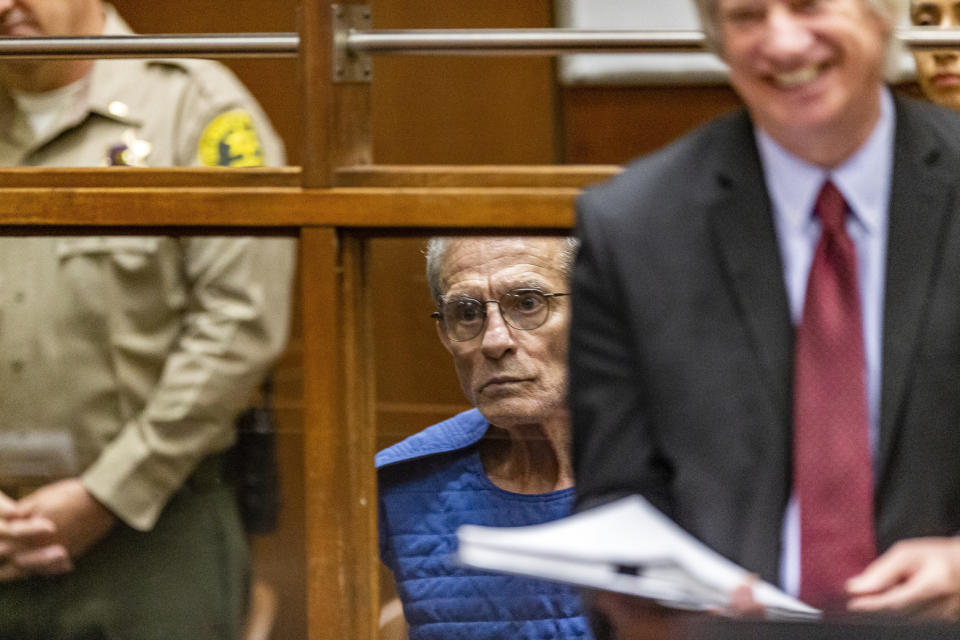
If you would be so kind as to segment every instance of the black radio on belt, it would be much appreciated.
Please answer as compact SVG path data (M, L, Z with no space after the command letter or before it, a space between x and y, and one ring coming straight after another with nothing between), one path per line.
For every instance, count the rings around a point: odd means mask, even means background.
M276 454L276 426L272 403L273 379L269 374L261 386L261 404L244 409L236 418L236 442L233 453L234 473L239 505L245 528L249 533L260 534L272 533L276 528L280 501Z

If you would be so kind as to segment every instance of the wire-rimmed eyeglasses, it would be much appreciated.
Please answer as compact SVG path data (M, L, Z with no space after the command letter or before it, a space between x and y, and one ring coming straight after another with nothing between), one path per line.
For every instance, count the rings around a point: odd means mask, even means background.
M506 292L497 300L481 300L464 296L457 296L441 301L438 311L431 314L432 318L438 319L443 332L450 340L459 342L468 341L483 333L487 320L487 304L496 303L505 323L515 329L527 331L538 328L546 322L550 314L550 298L565 296L569 293L547 293L531 288L516 288Z

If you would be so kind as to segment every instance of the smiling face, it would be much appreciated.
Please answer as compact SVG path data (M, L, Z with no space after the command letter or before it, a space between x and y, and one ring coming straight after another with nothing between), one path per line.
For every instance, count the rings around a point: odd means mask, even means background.
M926 96L938 104L955 109L960 110L960 51L953 49L931 51L918 51L913 54L915 61L919 85ZM960 0L910 0L910 15L912 24L918 26L930 26L953 29L960 28Z
M567 356L569 309L567 298L552 298L550 304L550 315L542 326L528 331L514 329L506 324L494 304L487 305L487 319L485 331L471 340L460 342L450 341L438 324L438 336L453 357L459 381L466 397L491 423L501 428L540 423L565 409L567 378ZM451 240L443 258L440 278L442 298L470 297L479 300L499 299L506 291L518 288L535 288L547 293L563 293L567 291L567 281L560 258L564 240L557 238L462 238Z
M886 42L890 33L889 22L863 0L718 0L716 17L722 43L722 56L729 66L731 82L746 104L756 124L788 150L809 162L826 166L839 164L855 151L869 136L879 117Z

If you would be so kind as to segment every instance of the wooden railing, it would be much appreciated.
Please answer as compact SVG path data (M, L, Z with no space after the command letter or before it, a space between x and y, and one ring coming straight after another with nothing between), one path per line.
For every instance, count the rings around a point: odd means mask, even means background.
M572 205L580 187L615 173L614 167L397 167L373 165L370 144L370 87L366 84L337 84L331 81L331 2L302 0L300 33L304 162L302 168L245 170L181 169L13 169L0 171L0 228L8 234L89 233L233 233L298 236L300 243L304 450L304 508L309 638L376 639L379 575L376 542L376 488L372 463L375 447L371 302L366 286L366 241L373 237L415 233L423 236L437 230L546 232L568 231L573 221Z
M262 170L246 171L118 169L114 170L18 169L0 171L0 224L6 233L28 234L109 232L282 234L299 236L302 325L302 345L306 547L309 638L375 639L378 597L378 564L376 544L375 483L372 461L375 450L371 305L365 286L365 242L372 237L409 233L426 234L436 230L566 231L572 223L572 203L581 186L611 174L616 169L599 167L355 167L334 172L332 179L343 186L308 188L305 170Z

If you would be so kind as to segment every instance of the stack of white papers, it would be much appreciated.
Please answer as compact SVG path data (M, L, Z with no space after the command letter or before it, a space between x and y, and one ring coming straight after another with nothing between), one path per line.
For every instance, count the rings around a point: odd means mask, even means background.
M732 591L750 578L747 571L705 546L639 496L631 496L563 519L539 525L503 528L467 525L459 527L457 560L463 565L481 569L558 581L579 586L623 593L650 599L669 607L697 610L729 607ZM759 581L753 584L753 598L766 609L768 619L806 619L819 617L820 612L765 582Z

